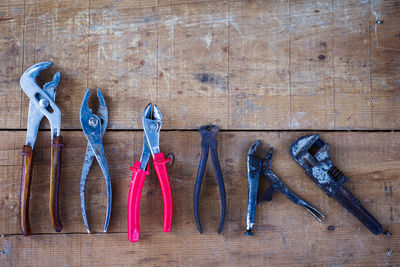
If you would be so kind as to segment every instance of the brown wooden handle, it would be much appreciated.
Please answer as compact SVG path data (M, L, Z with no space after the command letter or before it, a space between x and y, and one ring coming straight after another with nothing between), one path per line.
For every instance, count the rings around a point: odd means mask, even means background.
M22 157L22 171L21 176L20 199L20 225L21 231L24 236L28 236L31 235L31 229L29 219L29 208L30 190L32 173L33 157L33 149L29 146L25 145L21 153Z
M57 135L52 142L51 147L51 163L50 186L50 197L49 202L51 221L54 228L56 232L60 232L63 227L60 220L59 215L58 203L59 201L59 184L60 176L61 154L61 147L64 145L61 143L62 137Z

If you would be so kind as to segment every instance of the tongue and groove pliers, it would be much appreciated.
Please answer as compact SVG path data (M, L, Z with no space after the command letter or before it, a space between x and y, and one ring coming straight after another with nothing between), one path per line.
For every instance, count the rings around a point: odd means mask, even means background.
M169 178L167 171L166 164L172 160L169 158L165 158L159 147L159 135L162 123L162 112L156 104L152 111L152 105L151 103L146 106L142 116L142 123L144 131L144 136L143 149L140 161L136 161L130 169L133 171L131 180L128 198L127 214L128 236L129 241L136 242L140 240L140 226L139 222L140 200L145 177L149 174L148 162L151 154L153 158L153 164L160 184L163 200L164 209L163 228L164 232L170 232L172 224L172 212L173 210L171 190Z
M89 107L88 104L90 93L90 89L87 90L83 99L80 112L80 120L83 131L88 141L86 152L81 174L80 187L81 210L86 230L90 234L90 229L87 218L85 200L85 190L87 177L95 157L99 164L105 179L107 194L107 208L104 228L104 232L106 232L108 228L110 219L111 211L112 194L111 187L111 179L102 141L102 139L106 130L108 122L108 112L104 98L99 89L97 89L97 95L99 102L99 106L96 114L92 113L92 111Z
M60 73L58 72L53 76L53 80L45 84L42 89L35 81L41 71L49 68L53 64L50 62L42 62L34 65L27 69L21 77L20 82L21 87L30 99L26 142L21 153L23 159L21 179L20 202L20 226L22 234L25 236L31 235L31 229L29 219L29 205L30 189L32 173L34 145L36 140L40 123L44 116L49 120L51 132L51 160L50 183L50 191L49 206L52 225L56 232L60 232L63 227L60 220L58 206L59 188L61 157L62 137L60 136L61 126L61 112L55 102L55 92L60 80Z
M221 169L218 157L217 148L218 147L217 136L220 129L215 125L205 125L200 127L200 133L202 138L201 143L201 157L198 170L196 181L194 196L194 211L196 223L200 234L202 234L202 230L199 218L198 212L200 191L203 178L207 162L209 151L211 155L211 160L213 164L214 170L219 188L221 204L221 215L220 224L218 230L218 234L220 234L222 230L225 218L226 208L226 197L224 183Z

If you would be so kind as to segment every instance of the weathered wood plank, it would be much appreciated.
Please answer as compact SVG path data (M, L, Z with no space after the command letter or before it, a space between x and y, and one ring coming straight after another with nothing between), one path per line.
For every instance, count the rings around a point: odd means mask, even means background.
M80 106L84 92L88 85L88 55L89 37L88 33L89 13L88 1L79 1L71 0L58 2L50 0L42 1L30 0L26 2L25 34L24 45L24 71L29 67L35 63L43 61L49 61L53 62L50 72L54 74L57 70L61 72L61 80L56 93L56 103L60 107L62 114L62 126L64 129L73 128L80 128L79 115ZM22 92L21 127L26 128L29 98ZM47 120L43 120L43 128L49 128ZM19 79L21 74L16 78L19 88ZM52 78L49 74L48 81Z
M0 124L0 128L18 128L20 123L21 105L21 91L19 85L19 77L21 73L23 57L24 1L2 1L0 4L0 111L1 117Z
M149 101L158 102L165 114L164 129L191 129L202 123L216 123L227 129L396 129L399 125L398 106L399 40L397 30L399 7L397 1L346 2L280 1L275 3L263 2L220 1L216 3L204 1L182 2L172 1L150 2L112 1L65 1L61 2L29 0L18 4L4 3L4 18L16 18L1 21L4 46L0 50L2 60L4 96L0 98L3 117L1 128L26 128L28 98L19 90L19 79L22 71L36 62L46 60L54 61L53 71L62 71L62 79L56 100L63 113L63 129L80 129L78 114L81 98L86 87L100 87L110 105L110 129L140 129L140 116L144 105ZM49 128L46 121L42 128ZM382 24L376 23L381 18Z
M230 109L229 128L246 129L250 128L257 129L290 129L290 58L289 51L290 47L289 16L289 1L269 2L256 1L245 2L239 1L230 4L229 37L230 41L229 60L229 101Z
M372 97L370 77L370 48L369 17L369 3L360 1L334 1L332 18L333 22L333 58L334 113L334 119L335 129L368 129L372 128Z
M0 239L0 243L6 252L0 259L0 263L4 265L23 265L46 266L66 265L77 266L124 266L128 265L153 266L180 266L185 265L200 266L247 266L280 265L284 266L293 265L338 265L361 266L382 265L395 266L400 263L394 252L391 257L387 255L387 248L400 246L398 239L381 237L373 240L365 236L358 237L337 231L330 232L324 229L325 238L321 239L318 235L318 231L314 228L303 229L298 231L293 227L293 234L289 235L286 231L278 228L266 234L260 234L250 238L239 232L235 237L213 234L194 235L186 233L167 233L153 232L142 236L147 239L135 244L129 243L124 234L108 234L84 235L80 234L55 236L51 235L32 236L29 240L21 236L11 236Z
M371 40L371 78L373 101L373 128L380 129L395 129L399 128L400 118L400 61L400 38L399 27L394 25L400 25L400 19L397 10L400 6L399 1L376 1L371 4L370 24Z
M228 127L229 114L228 87L228 26L229 22L227 1L205 2L194 2L190 3L163 5L159 8L158 45L158 53L159 63L157 75L159 79L157 95L157 100L165 109L165 128L195 128L199 125L210 123L217 124L224 128Z
M317 188L288 154L289 145L295 138L305 134L300 132L221 132L219 138L219 152L227 193L227 217L222 235L216 235L220 212L217 187L211 165L207 169L201 195L200 217L205 234L199 235L194 221L192 199L200 152L200 135L195 132L161 132L161 150L175 154L176 160L170 171L174 205L174 215L172 233L162 233L162 203L160 190L154 171L146 180L142 193L141 214L142 238L138 244L129 244L126 237L126 206L130 177L129 166L141 156L142 132L107 132L104 140L113 186L113 207L109 234L101 234L105 213L105 191L104 180L96 162L89 176L87 191L90 224L97 235L86 235L80 212L79 187L80 172L86 145L83 134L79 132L64 132L64 140L67 145L63 151L63 160L60 202L61 218L65 228L61 234L52 233L47 206L48 196L49 152L48 132L41 132L36 148L32 193L31 220L33 232L43 234L27 238L18 235L18 204L20 160L19 150L24 138L24 132L1 132L0 136L0 209L3 215L0 219L0 233L6 235L1 242L6 255L0 256L0 264L15 264L52 265L66 263L73 265L100 264L106 265L125 264L171 265L186 264L200 264L244 265L258 265L266 261L272 264L307 264L315 263L358 264L395 264L400 262L395 255L400 246L396 233L400 230L400 217L398 212L399 190L400 133L347 132L321 133L322 138L332 145L332 158L339 168L352 179L346 185L394 236L388 238L384 236L374 236L340 205ZM257 209L255 235L253 239L244 236L247 197L246 154L250 144L256 139L260 139L276 148L272 167L275 173L296 193L314 205L328 217L320 224L304 209L294 205L280 194L276 195L272 202L260 205ZM392 258L386 255L387 250L394 251ZM335 230L326 230L331 224Z
M331 3L326 2L320 3L306 2L293 2L290 6L290 30L291 34L290 41L291 45L290 52L291 59L290 64L291 79L290 122L290 128L295 129L334 129L334 106L333 69L333 48L334 36L333 38L332 8Z

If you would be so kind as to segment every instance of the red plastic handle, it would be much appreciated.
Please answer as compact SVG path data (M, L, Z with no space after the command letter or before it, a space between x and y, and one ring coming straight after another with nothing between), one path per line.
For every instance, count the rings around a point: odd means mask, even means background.
M127 216L128 238L130 242L135 242L139 241L140 237L140 228L139 221L140 205L141 195L144 181L146 176L149 175L149 171L140 169L141 162L136 161L133 167L129 168L133 171L132 175L128 197Z
M173 212L172 197L170 184L169 177L167 171L166 164L172 159L168 158L166 160L163 153L159 153L154 155L153 165L155 169L159 180L162 193L164 209L163 228L164 232L170 232L172 224L172 210Z

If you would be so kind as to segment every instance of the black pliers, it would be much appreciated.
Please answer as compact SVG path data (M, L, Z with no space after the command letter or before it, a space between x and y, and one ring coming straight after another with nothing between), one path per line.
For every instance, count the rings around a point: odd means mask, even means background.
M261 160L256 155L257 149L261 141L259 139L251 145L247 157L248 184L249 188L248 195L248 203L246 223L246 230L245 235L253 235L252 230L255 220L255 215L256 205L263 201L271 201L274 192L277 191L284 195L295 204L302 206L307 210L319 221L325 217L316 208L300 198L291 191L281 181L271 170L271 164L273 153L273 148L271 147L265 157ZM269 181L270 185L261 196L257 200L257 192L260 173L262 173Z
M226 205L226 201L225 190L222 173L218 157L217 150L218 143L216 139L219 131L218 127L214 125L205 125L200 127L200 133L202 137L201 146L201 157L198 170L195 188L194 197L194 208L195 218L199 232L202 233L202 229L200 223L198 214L199 198L201 186L207 162L209 150L210 150L211 158L213 164L214 170L219 188L221 204L221 218L219 227L218 232L220 234L222 230L225 218Z

